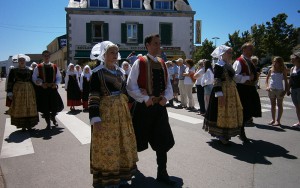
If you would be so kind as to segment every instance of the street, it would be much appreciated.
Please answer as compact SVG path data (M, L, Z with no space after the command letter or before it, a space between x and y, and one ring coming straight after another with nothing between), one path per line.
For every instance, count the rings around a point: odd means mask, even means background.
M176 187L189 188L270 188L290 188L299 187L300 183L300 136L299 131L290 127L297 121L295 109L290 96L284 98L284 110L280 127L273 127L266 124L271 120L270 103L266 92L263 86L265 77L261 77L261 87L259 91L261 100L263 118L254 118L254 126L246 127L246 133L252 143L244 145L237 137L231 139L230 145L226 146L221 144L202 129L203 117L194 112L190 112L185 109L168 108L169 119L175 140L175 145L168 153L168 172L172 179L178 182ZM59 87L59 91L64 102L65 108L57 117L59 125L51 130L46 130L46 121L40 117L40 122L32 132L23 132L10 125L10 117L4 114L7 109L5 102L6 95L5 88L5 81L0 81L1 99L0 120L1 124L0 131L0 163L7 188L87 188L92 187L92 176L89 171L90 131L90 125L87 112L82 112L82 107L77 107L75 112L71 113L66 105L66 93L61 84ZM155 181L156 175L156 159L155 152L151 148L140 153L138 165L139 172L130 183L132 188L165 188L169 187ZM199 108L196 96L194 93L195 107Z

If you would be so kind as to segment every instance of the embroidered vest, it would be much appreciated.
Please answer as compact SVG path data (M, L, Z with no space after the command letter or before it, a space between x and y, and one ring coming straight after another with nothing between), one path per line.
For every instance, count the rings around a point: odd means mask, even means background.
M241 56L240 57L236 59L240 62L242 69L240 73L241 74L245 74L249 76L250 74L250 67L248 67L248 65L245 59Z
M46 65L45 67L44 63L41 63L37 65L38 70L39 74L39 76L38 77L43 80L44 83L54 83L56 82L57 66L54 64L50 63L50 65Z
M164 85L165 87L161 94L163 94L164 91L167 87L167 83L168 77L167 68L164 62L161 58L157 58L159 63L159 64L157 62L153 62L151 59L146 56L142 56L144 57L139 57L140 62L139 63L139 68L140 74L139 74L137 82L139 87L147 90L148 95L153 95L153 73L152 69L155 68L152 66L157 66L158 64L163 69Z

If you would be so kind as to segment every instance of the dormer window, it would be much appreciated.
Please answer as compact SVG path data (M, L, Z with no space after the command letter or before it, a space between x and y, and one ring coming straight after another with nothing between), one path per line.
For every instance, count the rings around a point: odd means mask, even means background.
M154 0L154 9L159 10L174 10L174 1L172 0Z
M108 0L90 0L89 3L89 7L94 8L109 8L109 5L110 1Z
M142 0L122 0L122 8L127 9L142 9Z

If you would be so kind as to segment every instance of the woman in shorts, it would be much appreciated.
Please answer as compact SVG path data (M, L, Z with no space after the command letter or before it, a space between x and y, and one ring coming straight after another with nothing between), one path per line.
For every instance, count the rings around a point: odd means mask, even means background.
M283 113L283 99L288 90L288 86L286 68L284 64L284 61L282 57L277 56L273 58L272 65L272 66L268 73L266 80L266 90L268 91L268 95L270 99L271 105L271 110L272 120L267 124L274 126L279 126L281 125L280 121ZM276 104L278 108L278 112L276 121L275 122L276 108Z

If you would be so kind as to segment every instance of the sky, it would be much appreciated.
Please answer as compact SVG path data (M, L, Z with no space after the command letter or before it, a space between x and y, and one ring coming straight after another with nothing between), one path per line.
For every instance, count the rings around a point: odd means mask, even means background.
M57 37L66 34L66 14L65 7L67 7L69 0L53 0L49 1L43 0L19 0L13 1L10 0L6 1L1 1L0 12L0 61L8 60L9 56L21 53L28 54L40 54L46 47L50 43ZM225 43L228 39L228 35L233 33L239 30L241 33L250 29L254 24L264 24L280 13L284 13L288 15L287 24L293 24L294 27L300 27L300 13L296 12L300 9L300 0L189 0L192 10L196 12L194 20L202 20L202 42L206 39L215 42L217 46ZM219 40L211 39L218 36Z

